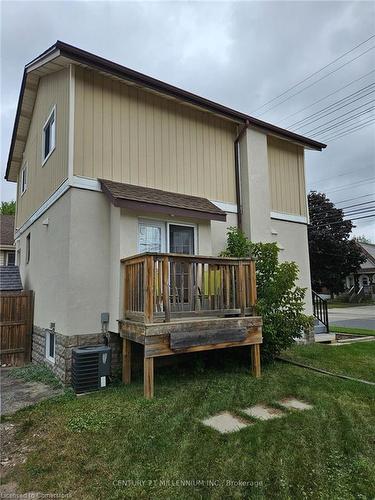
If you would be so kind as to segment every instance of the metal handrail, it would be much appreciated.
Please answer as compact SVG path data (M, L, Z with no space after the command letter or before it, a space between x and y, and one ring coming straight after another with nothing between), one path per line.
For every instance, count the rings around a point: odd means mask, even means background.
M315 318L317 318L326 328L328 334L329 331L328 308L328 306L327 301L320 296L320 295L313 291L312 291L313 313Z

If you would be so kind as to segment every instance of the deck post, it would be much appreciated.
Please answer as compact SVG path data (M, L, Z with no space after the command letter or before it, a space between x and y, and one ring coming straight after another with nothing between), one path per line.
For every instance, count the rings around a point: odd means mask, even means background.
M259 378L261 376L261 372L260 351L260 344L255 344L251 346L251 355L252 373L255 378Z
M145 357L144 360L144 395L146 399L152 399L154 394L154 358L149 358Z
M131 341L123 337L122 365L122 380L124 384L130 384L131 380Z

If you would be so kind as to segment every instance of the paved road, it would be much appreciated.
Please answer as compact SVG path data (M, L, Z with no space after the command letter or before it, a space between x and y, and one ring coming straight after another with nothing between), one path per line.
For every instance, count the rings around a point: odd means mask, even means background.
M375 304L370 306L364 306L341 308L329 309L328 313L329 315L329 321L330 325L334 325L346 327L354 327L370 329L375 329Z

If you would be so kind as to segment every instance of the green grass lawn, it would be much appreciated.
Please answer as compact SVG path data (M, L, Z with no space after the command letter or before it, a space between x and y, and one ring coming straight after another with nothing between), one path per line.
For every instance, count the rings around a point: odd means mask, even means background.
M340 308L357 307L370 306L375 304L375 302L373 301L369 301L358 303L338 302L332 302L328 301L327 303L328 309Z
M316 344L312 346L295 346L281 355L283 357L311 366L324 369L332 372L370 381L375 383L375 342L360 342L358 343L334 346L332 345Z
M344 327L340 326L330 325L330 331L332 332L341 333L345 333L359 335L367 336L371 335L375 335L375 330L353 327Z
M151 498L156 499L226 498L329 499L373 498L375 493L374 402L374 387L333 378L280 362L265 367L261 380L250 377L250 363L223 351L216 359L217 365L204 366L202 362L190 362L185 366L158 368L156 372L155 399L150 401L143 399L140 378L129 386L117 385L100 392L77 398L71 393L19 412L12 419L21 426L16 438L30 449L26 462L17 466L9 479L15 480L23 491L35 491L54 493L70 493L72 498L93 499ZM222 435L202 425L200 420L225 410L235 412L259 402L271 403L285 396L295 396L312 404L314 409L301 412L289 411L285 417L255 424L232 434ZM364 346L328 348L343 363L341 354L345 352L361 359ZM182 481L194 481L196 484L184 485Z

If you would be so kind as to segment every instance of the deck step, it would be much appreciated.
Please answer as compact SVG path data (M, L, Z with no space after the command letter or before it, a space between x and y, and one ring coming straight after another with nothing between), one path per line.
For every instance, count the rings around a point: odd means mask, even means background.
M314 326L314 334L323 334L328 333L325 325L319 324Z

